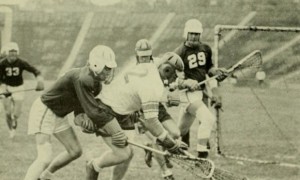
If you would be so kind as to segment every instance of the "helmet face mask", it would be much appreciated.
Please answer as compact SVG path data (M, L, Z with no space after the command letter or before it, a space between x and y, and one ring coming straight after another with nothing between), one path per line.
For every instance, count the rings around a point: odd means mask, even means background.
M152 55L152 47L150 43L147 39L141 39L138 41L137 42L135 46L135 50L137 63L149 63L153 60Z
M161 77L164 82L164 84L168 86L170 84L174 82L178 76L179 71L180 72L183 72L184 68L184 64L180 56L173 52L168 52L163 55L161 64L158 66L159 72Z

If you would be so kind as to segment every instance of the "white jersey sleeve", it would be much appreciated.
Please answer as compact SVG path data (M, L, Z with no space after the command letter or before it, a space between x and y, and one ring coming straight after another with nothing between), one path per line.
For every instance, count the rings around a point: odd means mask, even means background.
M158 117L158 108L159 102L161 99L163 95L164 90L164 86L160 77L159 74L158 70L155 64L142 64L140 65L147 69L147 75L141 78L137 79L135 81L137 89L137 92L140 98L141 102L142 109L144 113L145 118L147 119L154 118Z

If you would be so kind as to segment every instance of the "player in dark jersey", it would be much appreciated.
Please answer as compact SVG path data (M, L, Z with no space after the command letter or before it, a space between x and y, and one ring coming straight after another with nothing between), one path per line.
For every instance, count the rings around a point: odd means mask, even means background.
M17 120L20 116L24 97L24 92L21 91L24 90L23 82L24 84L23 75L23 71L27 71L31 73L36 77L37 82L36 91L40 91L44 89L43 79L41 75L41 72L24 60L19 57L19 48L17 43L11 42L3 47L3 54L5 54L4 58L0 62L0 73L2 85L2 92L9 92L20 91L17 93L13 94L8 98L3 99L3 103L6 114L6 119L10 132L10 136L12 139L15 135L15 133L17 126ZM13 110L11 103L14 103Z
M89 55L88 64L81 68L76 68L69 71L59 78L50 89L49 89L39 98L33 103L29 117L28 128L28 134L35 134L37 147L37 155L36 159L29 168L26 175L25 180L36 180L39 178L43 180L52 178L54 172L81 156L82 152L80 145L73 129L68 122L68 113L74 113L75 119L84 116L88 116L91 120L80 125L86 129L94 129L99 128L106 132L113 137L112 144L116 149L121 149L128 152L128 146L126 146L126 140L127 138L113 115L106 113L99 105L95 98L102 88L102 83L111 77L112 70L117 66L115 59L115 55L111 48L101 45L93 48ZM51 136L52 134L62 143L66 150L52 160L52 151Z
M180 102L189 102L183 104L180 111L179 120L179 129L181 130L182 140L188 144L189 144L189 136L184 135L188 135L190 127L196 118L201 123L198 129L197 142L198 142L197 146L198 156L205 159L208 155L208 151L207 144L215 121L215 117L203 102L203 92L205 85L200 86L199 88L198 83L206 79L209 76L219 75L226 76L226 70L222 68L214 68L212 60L212 51L210 46L201 42L201 37L203 30L201 22L195 19L191 19L186 22L184 30L184 35L185 40L175 51L183 60L185 69L184 70L185 78L178 81L179 87L188 89L188 91L182 93ZM205 86L210 86L213 96L213 100L219 102L216 104L220 104L220 97L217 88L217 82L214 79Z

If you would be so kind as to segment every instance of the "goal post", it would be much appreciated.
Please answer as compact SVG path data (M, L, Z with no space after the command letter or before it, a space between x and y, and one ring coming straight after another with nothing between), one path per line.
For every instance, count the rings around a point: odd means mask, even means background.
M269 164L277 164L289 167L300 167L300 158L298 153L299 141L300 136L296 127L300 116L297 108L300 104L296 99L300 98L300 93L297 85L300 81L300 76L291 78L291 74L300 74L300 73L294 73L300 70L300 61L298 60L300 47L300 27L247 26L223 25L217 25L214 29L214 62L215 66L228 68L230 65L234 64L248 54L257 49L262 52L263 62L262 68L255 71L249 70L236 73L219 84L223 95L223 101L224 111L217 112L216 135L214 139L214 149L218 155L238 160ZM266 81L261 85L261 80L256 79L255 74L259 71L266 71ZM283 79L282 83L277 85L276 87L270 86L274 80L278 83L278 79ZM237 83L232 83L231 78L237 79ZM230 37L226 37L230 32Z
M13 14L12 9L6 6L1 6L0 4L0 13L3 13L4 15L4 25L1 29L1 47L5 44L11 41L12 27Z

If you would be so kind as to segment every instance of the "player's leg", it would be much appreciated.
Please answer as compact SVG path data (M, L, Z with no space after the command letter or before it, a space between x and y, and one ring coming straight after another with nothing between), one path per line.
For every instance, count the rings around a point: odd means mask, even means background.
M189 146L190 146L190 138L186 136L190 129L195 119L195 116L186 111L186 109L184 108L180 108L179 117L178 125L180 132L181 136L181 140ZM185 135L186 137L185 138L183 138Z
M153 156L159 165L160 166L161 174L164 179L174 179L172 170L171 169L173 165L169 162L169 160L165 158L165 156L157 154L154 153ZM164 118L160 118L160 120L163 126L169 133L174 139L178 139L180 136L180 132L178 127L174 120L168 115L169 116L165 116L165 120ZM154 142L155 138L148 132L145 133L147 136L153 143L147 145L155 149L157 149L163 151L164 151L163 147L158 145ZM147 163L149 164L150 158L150 156L149 159L145 158ZM150 152L146 152L146 157L148 157L150 155L147 156L147 153L149 153L153 154Z
M102 156L93 159L87 163L87 175L86 180L97 180L98 174L103 168L114 166L123 163L129 163L133 155L133 153L132 149L128 146L121 148L116 146L112 144L112 140L111 137L102 137L105 143L109 146L110 150L103 153ZM125 169L125 172L119 172L118 176L120 177L125 175L127 168L122 167L124 171ZM120 168L122 168L121 167L117 167Z
M41 102L40 98L37 98L32 105L29 115L28 126L28 134L32 134L35 135L37 147L37 155L35 160L30 166L26 174L25 179L26 180L37 180L44 169L48 166L52 159L52 150L51 137L53 130L55 127L55 120L52 115L51 111Z
M68 128L54 133L54 136L62 143L66 150L57 155L51 162L47 168L43 172L40 176L41 180L51 179L53 175L53 173L67 165L74 160L80 157L82 153L82 150L80 144L74 131L73 128L68 126Z
M131 161L134 155L132 146L130 144L129 147L130 148L132 153L131 154L130 158L122 163L115 166L114 167L112 173L111 180L120 180L124 178L127 171L129 167ZM132 130L125 130L125 133L128 138L128 139L133 140L135 136L136 133L134 129Z
M208 151L207 144L207 143L209 140L213 126L215 122L215 118L214 116L203 102L204 101L195 101L188 107L187 111L195 115L196 119L199 120L201 124L199 125L197 135L197 146L198 156L202 158L206 158L208 155L209 149Z
M11 137L14 138L18 123L18 119L20 116L22 108L22 106L24 98L24 92L21 91L24 90L24 86L22 84L21 86L15 87L11 87L9 86L7 87L10 92L16 91L20 91L22 92L15 93L14 92L10 98L7 98L11 101L7 102L7 107L6 107L9 113L7 113L7 118L9 114L10 115L11 125Z
M28 169L26 174L24 180L37 180L42 172L45 170L51 161L52 157L52 151L51 136L47 134L42 133L38 133L34 136L36 137L37 151L37 156L35 160L30 166Z
M9 132L10 134L11 139L12 137L13 124L12 119L12 107L11 109L12 104L11 97L3 99L3 105L6 116L6 121L10 132Z

